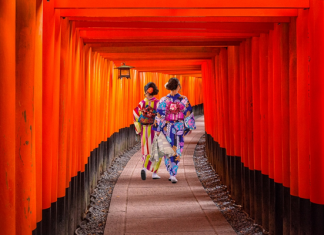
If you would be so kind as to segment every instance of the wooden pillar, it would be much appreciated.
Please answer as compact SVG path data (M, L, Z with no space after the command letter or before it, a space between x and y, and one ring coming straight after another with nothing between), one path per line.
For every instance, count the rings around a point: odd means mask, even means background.
M234 50L233 46L231 46L227 48L228 56L228 104L229 126L228 132L229 138L229 144L227 148L227 155L230 156L234 156L234 121L233 108L234 104L233 100L234 92L233 93L234 85Z
M216 61L215 63L216 59L215 56L212 61L212 75L211 88L213 104L213 109L212 107L213 113L212 112L213 118L213 138L215 142L218 142L218 127L216 123L218 121L217 108L217 104L219 101L217 97L216 90ZM192 93L196 93L195 96L198 97L197 90L193 88L199 86L192 86ZM196 84L197 84L198 79L197 78L193 78ZM200 104L199 103L197 100L196 105ZM214 155L213 158L215 157Z
M260 171L261 169L261 146L260 119L260 89L259 58L259 37L253 37L252 40L252 82L253 116L253 142L254 170Z
M260 120L260 74L259 63L260 65L259 41L259 37L253 37L252 40L252 88L253 110L253 143L254 175L254 203L253 201L254 207L254 217L257 224L262 224L262 191L260 190L262 186L261 181L262 183L261 177L262 179L261 172L261 143Z
M60 107L59 109L60 101L60 52L61 40L60 19L60 15L59 10L55 10L54 19L54 26L55 24L54 33L54 45L53 78L52 82L53 96L52 125L52 161L51 194L51 229L52 234L57 234L57 206L58 190L58 185L62 185L58 181L58 175L62 172L58 170L59 166L58 164L59 152L59 115Z
M273 117L274 123L273 127L274 137L274 167L275 173L274 178L276 183L282 183L282 138L281 134L282 134L281 130L282 126L281 115L281 70L280 49L280 25L275 24L275 27L273 35Z
M275 220L274 207L275 209L274 200L274 145L274 131L273 133L274 118L273 111L274 113L273 103L274 99L273 98L273 60L274 62L273 55L273 36L274 32L272 29L269 33L268 56L268 148L269 176L270 180L269 193L270 204L269 217L269 232L273 234L275 226Z
M290 107L289 106L289 55L289 23L282 23L281 26L280 52L281 64L281 117L282 125L281 123L282 149L282 167L283 199L283 233L289 235L290 233L290 176L290 141L289 137L290 133L289 122L290 117L289 114Z
M259 51L260 65L259 76L260 74L260 135L261 133L260 140L261 168L262 178L262 226L267 230L269 230L269 218L270 200L269 196L270 184L269 173L268 142L268 121L269 123L268 114L268 34L261 34L260 37Z
M16 208L16 219L18 226L16 226L16 234L30 234L37 224L32 224L32 209L33 201L37 199L33 188L36 187L34 174L36 174L35 169L35 153L33 148L34 142L33 143L34 121L34 78L35 46L36 7L36 1L32 0L26 1L18 0L16 11L17 16L16 23L16 81L16 126L15 164Z
M295 234L299 232L292 228L297 227L296 224L299 219L299 215L298 210L299 210L298 195L298 165L297 136L298 123L297 114L297 53L296 30L296 18L291 18L289 29L289 130L290 164L290 224L288 229L290 234Z
M229 159L228 154L227 152L230 146L230 141L229 120L229 105L228 96L229 98L228 91L228 52L226 48L222 48L220 52L221 75L222 91L223 106L224 122L224 137L225 142L224 147L227 151L223 154L224 158L224 181L223 181L225 185L229 186L230 179L229 176L230 163Z
M233 115L232 117L234 121L233 125L234 133L233 131L234 139L234 144L233 155L235 156L234 161L234 167L235 193L235 199L239 205L243 203L242 198L241 175L241 137L241 125L240 121L241 117L241 113L240 110L241 106L240 102L241 98L240 84L241 86L240 75L240 46L234 46L233 49L234 74L233 103Z
M250 203L250 209L249 213L253 219L255 218L254 205L254 171L253 173L254 167L254 153L253 144L254 146L253 137L253 111L252 78L252 39L247 39L245 43L246 48L245 49L246 83L246 91L247 125L247 132L248 158L248 162L249 170L245 180L249 184L245 186L248 192Z
M246 138L247 140L246 131L246 97L245 93L246 89L245 83L246 85L245 77L246 79L245 72L245 42L240 43L240 52L239 50L240 56L240 95L241 93L240 100L240 114L241 112L240 119L240 123L241 143L241 154L242 162L246 168L247 162L246 158L247 154L247 143Z
M0 130L1 134L0 139L0 150L1 154L0 167L0 186L1 190L0 199L0 206L2 209L2 214L0 222L2 233L10 235L16 235L16 217L15 198L16 192L15 188L16 178L15 174L16 148L16 128L15 117L16 95L16 48L15 44L16 30L16 1L2 1L0 4L0 24L4 33L0 34L0 53L1 57L0 66L0 103L1 107L0 124Z
M227 50L228 54L228 102L229 127L228 131L229 133L229 145L227 149L228 160L229 164L228 171L229 179L229 183L228 188L231 193L234 199L235 197L234 178L234 115L233 111L234 107L234 57L234 50L233 46L229 46Z
M43 58L42 54L43 48L42 42L43 36L43 0L36 0L36 24L35 47L35 59L34 82L35 86L34 88L34 92L35 122L34 127L35 125L35 145L34 143L35 150L36 172L36 214L36 223L40 223L42 219L42 70ZM37 224L37 230L41 231Z
M310 59L310 137L310 190L311 212L312 216L311 223L311 234L320 234L324 227L322 222L324 218L324 173L323 169L324 165L324 146L323 142L324 132L324 127L323 123L324 113L323 107L324 103L324 66L323 68L324 58L323 52L324 48L324 24L323 20L324 14L324 2L319 0L311 0L310 3L309 17Z
M241 87L241 132L242 140L241 138L242 150L242 163L243 161L242 168L242 185L244 198L243 203L244 210L248 213L250 212L250 203L249 194L250 190L249 183L249 169L248 148L248 144L247 113L247 98L246 91L247 93L246 80L246 42L242 42L240 46L240 67L241 83L240 81Z
M54 5L53 1L48 2L44 0L43 5L44 20L43 18L43 85L43 96L42 111L43 109L42 124L43 139L42 146L43 156L42 167L42 175L43 173L42 182L43 198L42 202L43 210L43 217L42 221L43 223L42 230L44 234L51 234L51 216L52 188L52 154L53 128L52 124L53 110L53 95L54 55Z
M275 197L275 234L282 234L283 226L282 222L283 208L283 203L282 170L282 122L281 105L282 101L281 96L282 66L281 53L281 43L280 45L282 34L282 25L278 24L275 24L273 38L273 117L274 123L273 121L274 151L274 171L275 191L274 189Z

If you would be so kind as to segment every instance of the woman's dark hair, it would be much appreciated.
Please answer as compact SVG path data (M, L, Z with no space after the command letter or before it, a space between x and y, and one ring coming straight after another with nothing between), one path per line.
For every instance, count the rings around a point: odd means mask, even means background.
M180 85L180 83L178 79L174 77L172 77L172 79L171 77L166 85L166 88L167 90L171 90L172 91L177 89L178 85Z
M153 88L153 91L150 93L148 94L152 95L156 95L160 92L159 91L155 83L154 82L150 82L144 86L144 92L146 93L149 88Z

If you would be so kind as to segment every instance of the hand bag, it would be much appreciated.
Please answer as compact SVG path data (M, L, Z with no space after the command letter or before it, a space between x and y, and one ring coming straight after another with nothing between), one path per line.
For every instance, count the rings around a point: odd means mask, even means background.
M150 159L152 162L157 161L164 156L170 157L175 155L176 154L175 152L168 141L163 133L159 133L161 134L158 136L155 134L153 141L152 147L152 151Z

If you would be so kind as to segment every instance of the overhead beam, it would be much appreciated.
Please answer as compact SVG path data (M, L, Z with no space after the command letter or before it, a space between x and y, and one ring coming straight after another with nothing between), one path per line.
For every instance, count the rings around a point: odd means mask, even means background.
M211 47L105 47L103 48L93 48L93 51L97 51L101 53L146 53L144 54L153 53L219 53L219 48Z
M55 8L59 9L66 8L120 8L122 9L129 8L127 9L134 8L181 8L185 9L192 8L192 9L199 8L205 8L222 9L229 8L227 9L235 8L239 9L244 8L307 8L309 7L309 0L273 0L269 1L259 0L248 0L244 1L240 0L230 0L232 1L224 0L207 0L203 1L197 0L176 0L178 1L170 0L159 1L145 0L127 0L121 1L85 0L55 0L54 4Z
M180 42L129 42L96 42L98 43L90 42L89 43L85 42L89 46L94 48L115 47L179 47L183 46L190 47L214 47L235 46L239 46L242 40L235 41L231 40L233 41L221 41L199 42L184 41Z
M286 22L286 23L290 22L290 17L284 16L231 16L233 17L225 16L212 16L190 17L171 17L173 16L167 17L129 17L83 17L78 16L74 17L69 17L69 20L74 21L88 21L111 22L189 22L219 22L226 23L235 22L250 23L254 22L273 23Z
M297 9L61 9L60 14L64 17L126 17L192 17L252 17L269 17L286 16L290 17L294 16L298 16Z
M125 28L129 29L134 28L139 28L150 29L152 28L156 30L163 29L173 29L177 30L182 29L182 30L187 29L200 29L216 31L227 31L231 30L238 31L265 31L274 29L273 23L253 22L245 23L247 22L139 22L141 21L134 22L128 21L130 22L109 22L87 21L75 21L75 28Z
M119 60L117 61L138 60L177 60L175 59L182 60L190 60L203 59L207 60L210 59L215 56L215 53L186 53L180 54L182 53L171 54L167 53L163 54L157 54L153 53L149 54L137 53L120 53L116 54L112 53L100 53L101 56L107 59L114 61Z
M181 38L185 40L191 38L192 39L202 37L210 38L231 37L239 37L241 38L259 36L259 33L215 33L193 32L179 32L157 31L153 33L149 30L143 30L139 31L135 30L131 31L132 30L105 30L107 31L101 30L80 30L80 37L83 38L106 39L118 39L122 38L135 39L140 40L148 38L160 39L167 38L172 38L177 37L177 39L181 39Z
M141 67L146 67L150 66L152 67L156 67L160 66L161 67L165 67L170 66L168 67L177 66L196 65L202 66L200 65L205 62L207 61L205 60L200 59L197 59L193 60L150 60L146 61L144 60L140 61L134 60L128 60L126 61L114 60L114 62L117 66L118 65L122 62L124 62L127 64L129 64L136 67L136 68Z
M96 38L90 39L85 38L84 37L83 42L88 44L89 43L99 44L104 43L115 43L143 43L147 45L145 46L153 45L156 43L184 43L183 46L186 43L207 43L206 46L208 46L208 43L214 43L226 41L237 42L239 42L246 39L243 36L242 38L236 37L231 37L233 38L228 37L212 38L208 38L202 37L204 38L196 38L192 41L189 41L187 37L183 42L176 38L158 39L154 39L154 40L146 38L143 38L139 41L132 39L125 38L121 39L122 38L116 39L94 39Z
M156 34L156 32L163 33L174 33L174 32L183 34L184 33L191 33L191 35L199 35L202 33L206 34L219 33L268 33L270 29L271 30L273 29L272 27L256 28L246 26L239 29L220 29L216 28L212 29L206 29L202 28L198 29L185 29L177 28L179 29L171 28L79 28L80 31L119 31L123 31L127 33L131 33L140 34L144 32L150 33L150 35Z

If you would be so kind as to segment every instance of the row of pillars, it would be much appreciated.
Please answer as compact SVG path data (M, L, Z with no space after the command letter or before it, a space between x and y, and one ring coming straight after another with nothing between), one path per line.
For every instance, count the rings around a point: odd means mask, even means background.
M82 208L88 203L86 199L93 189L102 170L106 160L110 163L116 154L135 143L132 136L136 134L131 125L133 124L132 111L143 97L143 83L154 79L164 85L170 75L140 73L132 70L132 79L118 79L114 64L84 44L75 25L66 18L60 17L60 11L54 9L53 1L31 0L18 0L16 1L2 1L0 5L0 24L4 33L0 34L0 104L1 108L0 123L0 205L1 209L0 226L3 234L30 234L34 232L46 234L55 233L59 219L62 218L62 204L66 210L73 207L66 198L72 202L76 197L85 199ZM77 223L80 219L80 209L73 213L73 221L64 228L75 229ZM188 95L194 95L193 100L201 103L202 97L189 90ZM117 148L108 145L109 139L116 139ZM193 83L201 84L201 79L190 78ZM90 186L90 190L81 192L81 188ZM113 153L109 153L108 149L114 149ZM39 227L43 221L45 226Z
M324 219L324 155L323 142L324 132L323 119L324 63L324 24L321 20L324 16L324 5L322 1L311 1L311 8L298 10L298 17L292 18L290 23L275 24L270 32L244 41L240 45L221 49L220 53L210 62L203 65L203 79L206 131L209 137L208 148L209 160L227 185L235 198L254 219L273 234L321 234L323 230L322 220Z

